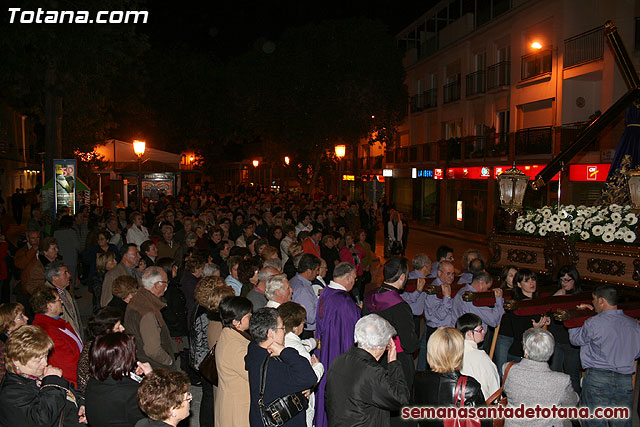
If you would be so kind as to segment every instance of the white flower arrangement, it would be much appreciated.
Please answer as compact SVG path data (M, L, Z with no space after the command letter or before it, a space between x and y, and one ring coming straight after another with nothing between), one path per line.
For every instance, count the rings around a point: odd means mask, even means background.
M567 205L559 208L546 206L533 211L527 211L517 219L515 229L517 233L545 237L548 233L557 232L570 236L579 241L586 241L612 243L616 242L621 243L631 244L637 241L637 235L635 231L635 226L638 222L638 215L631 211L631 207L613 204L609 206L581 206Z

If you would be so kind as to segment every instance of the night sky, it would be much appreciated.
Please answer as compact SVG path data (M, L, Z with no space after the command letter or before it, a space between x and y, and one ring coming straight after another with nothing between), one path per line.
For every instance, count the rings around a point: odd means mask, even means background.
M286 28L302 26L309 23L325 20L364 16L384 22L394 35L407 26L437 2L433 0L345 0L312 1L298 0L237 0L233 1L191 5L187 3L176 2L174 7L169 7L163 2L149 2L149 26L143 26L142 31L149 34L153 45L179 43L184 43L198 49L209 50L223 59L235 56L249 50L257 39L276 40Z

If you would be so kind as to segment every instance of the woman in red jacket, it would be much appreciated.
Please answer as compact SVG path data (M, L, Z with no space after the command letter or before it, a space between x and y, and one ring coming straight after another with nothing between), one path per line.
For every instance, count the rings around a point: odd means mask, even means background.
M67 321L60 317L63 311L63 302L57 291L51 287L43 286L35 291L30 300L31 305L35 313L33 324L41 327L52 340L54 344L54 348L49 357L49 364L61 369L63 377L68 381L76 385L77 381L77 365L83 346L82 340L79 335Z

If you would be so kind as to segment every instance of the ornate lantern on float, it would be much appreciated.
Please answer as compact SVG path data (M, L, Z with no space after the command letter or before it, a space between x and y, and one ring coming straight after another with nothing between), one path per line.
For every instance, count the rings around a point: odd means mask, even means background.
M523 201L529 177L520 170L516 168L514 163L513 167L502 173L497 177L498 181L500 196L501 207L507 212L507 216L506 225L507 231L512 231L515 227L515 221L523 206Z

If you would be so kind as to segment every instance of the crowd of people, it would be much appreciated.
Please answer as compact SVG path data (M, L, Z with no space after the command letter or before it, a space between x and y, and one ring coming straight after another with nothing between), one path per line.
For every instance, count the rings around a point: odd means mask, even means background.
M433 263L424 252L404 259L408 226L397 211L384 209L385 262L380 262L383 283L371 283L378 260L375 254L379 212L375 205L288 194L248 193L224 197L202 193L143 202L142 209L113 205L111 210L81 208L75 216L63 214L50 226L32 221L13 257L16 301L0 304L0 425L175 426L190 415L191 386L203 389L198 418L201 427L262 426L272 422L301 427L417 425L443 425L443 420L403 420L403 406L485 406L490 397L502 389L510 405L611 406L632 407L634 362L640 355L640 325L617 309L617 288L604 284L594 289L592 309L597 313L580 328L568 329L547 315L521 316L504 310L503 289L511 289L514 300L538 299L538 277L530 270L509 265L494 279L479 251L470 249L462 257L462 269L456 269L453 248L444 245L437 249ZM581 293L580 277L573 266L561 268L554 297ZM88 319L82 317L75 297L85 285L92 296L92 316ZM465 292L492 292L495 302L481 307L462 298ZM534 420L536 425L558 425L559 420ZM531 421L507 420L507 425L530 425ZM494 358L488 356L492 341L496 343ZM478 420L478 425L491 425L491 420ZM585 425L598 425L595 420L582 420Z

